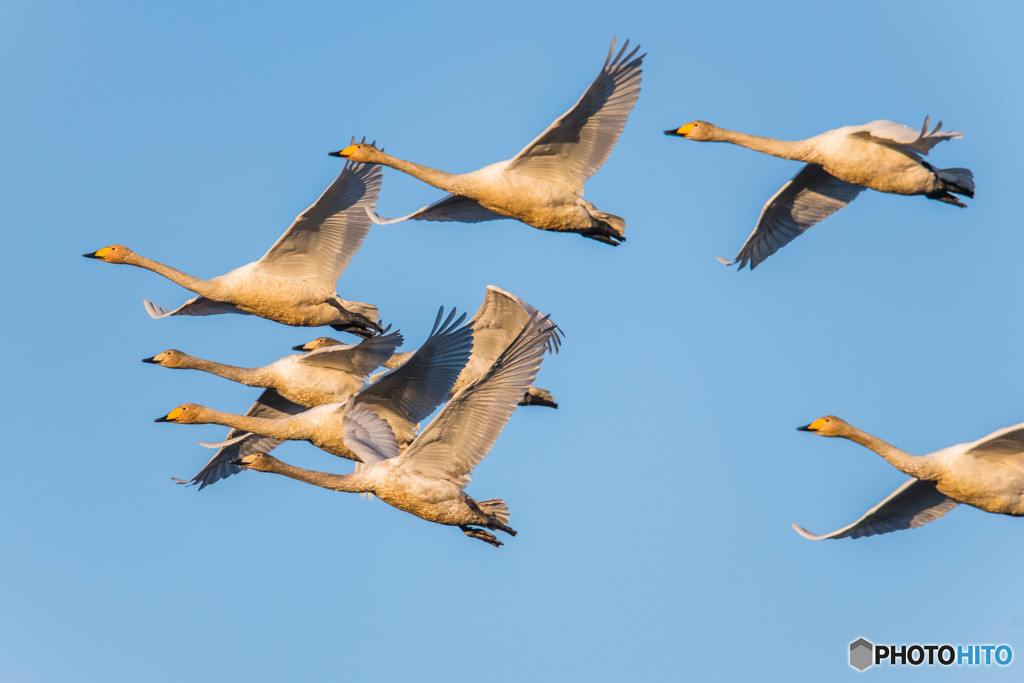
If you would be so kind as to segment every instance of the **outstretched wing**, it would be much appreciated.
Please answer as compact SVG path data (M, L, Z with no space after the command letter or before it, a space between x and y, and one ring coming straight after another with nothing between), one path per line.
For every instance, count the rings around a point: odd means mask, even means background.
M371 224L367 211L376 203L381 184L381 166L374 164L360 164L348 161L337 178L312 206L306 209L257 263L257 269L263 273L300 280L317 280L333 290L337 280L365 239Z
M764 206L755 228L732 261L718 259L727 265L739 263L739 270L749 264L751 270L778 250L800 235L809 228L848 204L863 190L862 186L845 182L829 174L820 165L808 164L780 189Z
M373 222L382 225L392 224L409 219L445 222L449 221L468 223L474 223L502 219L507 217L483 207L475 200L459 195L450 195L440 200L399 218L385 219L375 212L367 210Z
M459 327L465 319L465 314L453 321L457 312L453 309L442 324L443 306L439 312L430 336L408 361L398 368L390 371L351 398L349 404L366 403L380 415L406 422L405 429L395 427L396 433L411 430L448 397L456 378L466 363L472 347L473 333L470 323Z
M147 313L153 318L158 319L170 316L178 315L201 316L232 313L237 314L246 314L246 312L229 303L215 301L201 296L197 296L187 301L176 309L171 311L145 299L143 301Z
M938 491L933 482L911 478L880 503L872 508L854 523L828 534L816 535L793 523L794 529L804 537L814 540L864 537L922 526L942 516L957 506L958 502Z
M643 55L636 57L639 47L628 53L629 41L615 55L615 39L613 38L606 62L595 80L575 104L509 162L508 169L539 179L567 184L581 195L585 180L594 174L606 160L624 128L627 118L639 96Z
M302 355L298 358L299 363L341 371L360 377L364 377L388 360L403 342L403 336L397 331L392 333L371 337L356 344L341 344L323 347Z
M521 298L505 290L493 285L488 285L483 302L478 310L470 321L473 328L473 349L468 362L460 374L455 387L460 389L487 371L494 362L531 320L540 315L536 308ZM556 352L561 342L560 331L555 327L549 337L551 353Z
M990 458L1001 457L1018 457L1024 466L1024 423L1022 423L998 430L976 441L966 445L967 449L964 454Z
M256 452L269 452L281 444L282 440L254 434L247 435L243 430L232 429L227 436L228 445L222 446L198 474L189 480L173 479L180 484L199 484L199 490L222 479L242 471L243 467L230 463L246 455ZM267 418L281 418L297 414L305 410L305 408L286 399L272 389L266 389L247 412L245 416Z
M490 449L537 372L555 325L545 317L537 319L524 328L486 373L455 395L438 415L396 460L397 465L409 471L436 478L447 479L463 488L468 482L470 473Z
M932 131L928 131L930 117L926 116L921 130L919 131L904 125L885 120L876 120L864 125L860 130L855 131L850 134L859 137L867 137L884 144L898 145L914 152L913 156L922 155L927 155L932 148L940 142L951 139L962 138L963 133L955 131L940 131L942 124L941 120Z
M343 420L344 439L346 444L359 458L361 462L356 462L356 470L360 470L360 464L365 465L396 457L399 453L399 445L389 424L364 403L356 403L346 408Z

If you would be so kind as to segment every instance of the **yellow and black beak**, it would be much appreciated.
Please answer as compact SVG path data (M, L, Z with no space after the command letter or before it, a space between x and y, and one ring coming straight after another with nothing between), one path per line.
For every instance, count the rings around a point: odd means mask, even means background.
M813 429L812 428L812 424L807 424L809 425L799 426L796 429L799 431L805 431L810 432L817 431Z
M155 355L154 357L150 357L141 359L143 363L158 364L160 363L157 361Z
M689 123L676 129L672 130L667 130L663 132L667 135L683 137L686 137L695 125L693 123Z
M154 422L175 422L182 412L182 410L180 407L174 409L166 415L155 419Z

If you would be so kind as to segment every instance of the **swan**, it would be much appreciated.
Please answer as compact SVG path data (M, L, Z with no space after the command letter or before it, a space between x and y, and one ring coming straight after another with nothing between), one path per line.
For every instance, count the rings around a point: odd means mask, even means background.
M766 203L754 229L734 260L718 259L728 265L739 263L739 270L749 264L751 270L780 248L820 221L848 204L865 188L902 195L921 195L961 207L967 206L950 193L974 197L973 172L964 168L937 169L922 159L940 141L963 137L961 132L939 130L941 121L929 132L929 120L927 116L920 131L887 120L878 120L862 125L841 127L804 140L787 141L755 136L720 128L704 121L693 121L664 134L700 141L728 142L782 158L808 163Z
M145 308L154 319L177 315L209 315L225 313L251 314L294 326L317 326L326 325L367 338L380 330L376 305L344 300L336 294L336 282L362 243L371 225L366 212L376 201L381 185L380 167L348 163L336 179L314 204L304 211L261 259L205 281L140 255L121 244L108 246L83 256L108 262L138 266L160 274L199 295L171 312L144 299Z
M794 524L795 530L806 538L817 540L829 538L856 538L921 526L944 515L961 502L988 512L1024 517L1024 423L1000 429L976 441L952 446L921 456L909 454L831 415L797 428L823 436L845 438L873 450L902 472L912 477L880 503L872 508L854 523L828 534L816 535Z
M398 331L369 338L353 345L341 344L323 347L309 353L285 356L268 365L256 368L245 368L220 363L192 356L175 349L170 349L141 361L169 368L202 370L250 386L276 389L282 397L307 408L322 404L343 401L364 387L367 376L389 359L404 339Z
M344 420L350 443L365 465L354 473L345 475L329 474L294 467L264 453L252 453L237 460L235 464L262 472L271 472L333 490L374 494L386 503L431 522L458 527L468 536L500 548L502 542L485 529L500 530L515 537L516 533L508 524L509 514L505 501L497 498L478 502L464 492L471 471L489 451L539 367L553 330L547 318L537 318L520 333L487 371L458 393L408 447L402 452L388 424L365 405L358 405L345 412Z
M347 446L342 417L353 405L366 405L387 422L401 444L406 445L414 438L418 424L446 399L458 373L467 361L472 343L472 328L468 324L460 326L465 319L465 314L454 320L456 312L452 311L444 321L442 308L426 341L410 361L400 368L387 374L342 402L327 403L294 413L278 416L240 415L219 411L197 404L182 404L154 421L184 424L220 424L239 431L236 436L218 444L220 450L189 483L209 484L227 475L224 465L228 456L234 459L249 452L261 441L254 440L237 450L228 450L227 447L249 439L248 433L268 437L278 442L268 447L261 446L262 450L270 450L283 440L304 440L334 455L358 461L360 457Z
M605 63L595 80L573 107L560 117L512 159L489 165L470 173L450 174L394 157L365 142L354 144L330 155L367 163L387 165L450 193L450 195L401 218L386 220L372 213L374 222L385 225L407 219L474 223L509 217L540 229L575 233L612 245L624 241L625 220L620 217L601 211L583 198L583 183L602 166L614 146L639 95L643 55L636 57L639 47L628 53L628 40L616 56L614 38Z

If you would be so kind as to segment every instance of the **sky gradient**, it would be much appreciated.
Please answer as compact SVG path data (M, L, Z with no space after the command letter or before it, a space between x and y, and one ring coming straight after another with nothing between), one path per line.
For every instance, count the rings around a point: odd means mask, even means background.
M1024 611L1019 591L1022 521L963 506L924 528L867 539L811 542L794 533L791 522L825 533L855 520L906 479L881 458L852 444L794 430L830 412L912 453L925 453L1023 421L1020 300L1024 275L1012 256L1023 248L1018 191L1021 10L957 3L539 3L246 3L62 3L39 0L0 7L0 83L10 99L0 113L7 230L4 361L7 450L0 507L0 681L407 680L750 680L778 670L792 680L964 680L964 669L878 669L860 675L846 664L849 642L1010 644L1013 665L970 672L972 680L1018 680L1024 661ZM553 392L560 409L518 409L466 491L476 498L504 497L519 535L499 550L385 505L250 471L199 492L170 480L194 475L212 454L194 442L222 438L225 428L152 423L184 401L243 413L258 392L202 373L168 370L138 362L168 348L237 365L264 365L328 330L290 328L244 315L150 320L141 298L172 308L192 295L151 272L82 259L80 254L114 243L205 278L257 259L340 172L342 161L326 155L365 135L395 155L456 173L511 157L575 102L599 71L613 34L646 50L641 98L608 162L585 186L588 201L626 219L627 243L617 248L504 220L473 225L412 222L374 228L338 284L341 297L374 303L414 349L427 335L439 304L473 313L490 283L514 292L553 317L566 334L560 355L546 358L535 384ZM661 132L695 119L786 140L882 118L917 127L927 113L965 136L934 148L933 164L973 168L978 190L968 208L869 191L749 272L725 268L713 258L735 256L767 200L800 166L733 146L668 138ZM379 211L398 216L443 196L440 191L385 168ZM294 442L275 454L298 466L346 473L348 464Z

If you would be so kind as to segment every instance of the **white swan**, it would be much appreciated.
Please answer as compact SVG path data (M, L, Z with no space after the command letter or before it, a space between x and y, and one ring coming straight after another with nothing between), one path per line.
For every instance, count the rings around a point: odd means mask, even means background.
M251 314L295 326L328 326L366 337L380 331L376 305L343 300L336 292L336 282L362 243L371 225L367 212L376 202L381 182L380 167L347 163L342 172L313 205L304 211L261 259L209 280L197 278L137 254L122 245L112 245L82 256L107 262L134 265L155 272L200 295L171 311L144 300L147 311L155 318L177 315L208 315L224 313Z
M720 128L704 121L695 121L664 133L700 141L728 142L779 157L808 163L767 202L753 231L734 260L718 259L728 265L739 263L740 270L747 264L753 268L815 224L848 204L866 187L883 192L907 195L922 195L965 208L951 193L974 197L974 183L971 171L963 168L937 169L922 159L934 145L945 140L962 137L962 132L940 131L941 122L929 132L929 120L927 116L920 131L890 121L878 120L862 125L838 128L804 140L787 141L755 136Z
M643 54L636 58L637 48L627 54L628 40L616 56L614 38L604 67L578 102L516 156L469 173L451 174L393 157L366 143L354 144L331 155L368 163L387 165L450 193L447 197L401 218L386 220L374 215L375 222L384 224L408 219L475 223L509 217L540 229L575 233L613 245L625 240L623 219L599 210L583 198L583 183L600 168L612 150L639 95Z
M501 498L478 501L465 494L464 490L472 470L488 452L539 368L553 328L546 318L538 318L522 332L485 373L457 394L404 452L399 453L399 445L386 422L365 406L356 406L345 413L344 421L351 446L365 466L350 475L337 475L296 468L261 452L238 459L238 465L265 472L271 472L333 490L372 493L390 505L432 522L459 527L465 534L497 547L503 544L486 529L499 530L514 536L516 532L508 526L508 508Z
M283 440L304 440L334 455L353 460L359 459L347 444L341 417L354 405L365 404L389 423L397 439L404 445L413 440L419 423L447 398L451 387L468 358L472 343L472 328L467 324L460 327L465 318L464 314L456 320L454 309L444 321L441 308L429 337L412 359L401 368L390 372L342 402L328 403L294 413L285 410L281 416L239 415L215 410L196 404L180 405L155 421L182 424L219 424L238 430L235 436L218 444L203 444L221 447L218 452L189 483L209 484L234 472L225 473L225 457L235 458L250 452L263 442L250 438L248 434L263 436L277 441L273 446L262 446L262 450L270 450ZM247 440L240 449L229 450L228 447Z
M141 361L169 368L202 370L249 386L272 388L285 398L302 406L311 407L322 404L343 401L363 387L369 374L388 360L404 339L398 331L369 338L352 345L340 344L322 347L309 353L289 355L259 368L246 368L229 365L191 356L175 349L170 349Z
M921 456L909 454L833 416L826 416L798 429L825 436L845 438L873 450L902 472L913 477L855 522L829 534L816 535L797 525L792 525L801 535L814 540L851 537L856 538L921 526L940 517L960 503L968 504L988 512L1024 517L1024 423L1004 428L973 442L955 445Z

